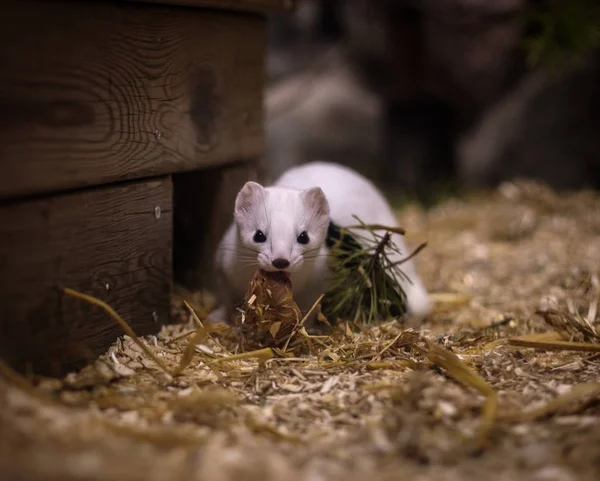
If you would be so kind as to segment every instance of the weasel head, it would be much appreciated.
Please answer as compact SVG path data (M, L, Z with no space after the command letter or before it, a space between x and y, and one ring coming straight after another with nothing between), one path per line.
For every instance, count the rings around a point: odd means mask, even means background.
M305 261L316 259L325 241L329 222L329 206L323 191L318 187L301 190L277 187L264 187L254 182L247 182L238 194L235 202L234 217L241 245L239 259L245 263L256 262L259 267L267 271L283 271L291 273L299 270Z

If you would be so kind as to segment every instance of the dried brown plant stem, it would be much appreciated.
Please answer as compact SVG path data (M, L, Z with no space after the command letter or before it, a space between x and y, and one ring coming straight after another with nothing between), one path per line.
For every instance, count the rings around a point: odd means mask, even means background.
M324 296L322 293L309 310L295 327L294 327L282 349L283 352L286 352L287 349L291 340L297 332L301 330L304 324L308 318L320 303ZM305 337L314 337L307 334L306 333Z
M387 231L401 235L405 235L405 230L400 227L393 227L387 226L380 224L361 224L357 225L347 226L345 228L346 230L359 229L374 231L379 230L383 230Z
M558 340L554 341L547 341L539 340L525 336L516 336L508 339L508 345L513 346L531 348L539 350L552 351L570 351L589 352L600 353L600 344L582 342L562 341Z
M485 448L489 441L489 435L496 421L498 401L497 395L493 388L478 374L469 368L453 353L435 344L429 343L425 355L431 362L444 369L448 375L458 382L468 387L472 387L485 396L485 401L482 407L481 423L476 436L476 449L479 450Z
M198 326L193 337L189 341L184 352L179 365L174 371L174 375L177 376L181 375L185 368L189 366L194 356L195 351L195 347L207 338L210 337L210 332L213 332L213 328L210 324L206 328L188 302L184 300L184 304L194 319ZM224 380L222 374L208 362L204 361L204 363L215 375L220 381Z
M268 347L262 349L246 352L234 355L226 356L218 358L211 360L209 364L224 362L257 358L260 365L264 365L266 361L274 357L274 352L272 348Z
M106 311L132 339L164 372L170 375L173 375L166 366L141 340L121 316L105 302L97 298L87 294L85 294L70 288L64 288L63 290L65 294L85 301L100 307Z
M4 361L0 359L0 375L4 377L9 383L26 393L46 403L52 404L54 405L59 404L57 400L44 392L39 390L34 387L28 378L16 371Z
M426 247L427 247L427 242L423 242L414 249L413 252L406 257L396 262L392 263L389 267L395 267L407 262L408 261L414 257L419 253Z
M568 392L557 397L543 406L523 412L511 413L500 415L497 419L507 422L529 422L548 417L560 412L568 412L572 414L580 411L592 402L600 399L600 383L589 382L576 385Z

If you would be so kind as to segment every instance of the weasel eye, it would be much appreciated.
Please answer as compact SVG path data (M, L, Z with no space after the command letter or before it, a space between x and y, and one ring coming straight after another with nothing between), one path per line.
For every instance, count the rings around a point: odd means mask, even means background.
M253 237L253 241L257 243L263 243L267 240L265 235L261 230L257 230L254 235Z
M303 231L297 238L297 242L301 244L305 245L309 243L309 237L306 231Z

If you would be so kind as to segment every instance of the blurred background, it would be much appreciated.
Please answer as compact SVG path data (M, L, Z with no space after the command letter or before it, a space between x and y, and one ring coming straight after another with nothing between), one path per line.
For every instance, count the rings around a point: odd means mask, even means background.
M409 197L429 204L448 193L493 186L516 177L540 180L559 190L600 186L600 57L598 53L600 16L595 1L582 0L298 0L295 12L271 16L266 101L267 127L267 176L271 181L291 165L314 160L328 160L351 166L377 182L389 195Z

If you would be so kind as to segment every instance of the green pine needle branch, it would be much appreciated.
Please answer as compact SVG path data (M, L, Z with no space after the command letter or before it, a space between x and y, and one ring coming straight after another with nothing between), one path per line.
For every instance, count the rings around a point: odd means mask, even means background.
M331 286L321 302L322 313L332 322L341 319L369 323L403 316L406 312L406 295L399 282L400 278L410 280L402 270L401 265L422 250L426 244L421 244L410 256L400 250L392 241L392 233L405 234L401 228L378 225L367 225L355 216L358 225L345 227L341 227L331 222L328 234L329 258L329 266L333 277ZM394 252L404 257L399 261L392 261L390 257Z

